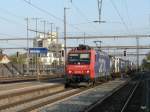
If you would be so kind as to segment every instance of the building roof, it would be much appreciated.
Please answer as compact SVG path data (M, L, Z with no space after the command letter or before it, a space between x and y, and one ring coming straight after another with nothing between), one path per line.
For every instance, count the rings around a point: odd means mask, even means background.
M0 54L0 60L1 62L4 57L6 57L9 61L9 57L5 54Z
M0 60L2 60L5 55L4 54L0 54Z

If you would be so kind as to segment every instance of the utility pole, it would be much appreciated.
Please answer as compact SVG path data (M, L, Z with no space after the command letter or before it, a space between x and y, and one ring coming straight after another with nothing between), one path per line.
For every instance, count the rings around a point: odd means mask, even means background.
M1 48L0 50L0 55L4 54L3 53L3 50Z
M137 43L136 47L137 45L136 51L137 49L136 53L137 51L137 71L139 71L139 39L140 38L136 37L136 45Z
M36 24L35 22L36 26L36 39L37 37L37 32L38 34L37 30L37 26L38 22L37 24L38 18L35 18Z
M59 27L56 27L56 41L58 45L58 43L59 31Z
M35 30L36 36L37 38L38 30L38 20L41 18L33 18L31 19L35 20L35 28L36 32Z
M51 43L53 39L53 33L52 35L53 31L53 23L50 23L51 27Z
M102 0L97 0L98 4L98 8L99 18L99 25L101 21L102 8Z
M37 80L39 80L39 66L37 54L36 52L35 57L35 64L34 62L35 66L35 71L37 74ZM35 31L36 35L36 39L38 35L38 20L41 18L33 18L31 19L35 20L35 27L36 33Z
M85 43L85 31L84 33L84 45Z
M46 27L46 21L44 20L40 22L43 22L44 33L44 37L45 39Z
M28 32L29 26L29 18L28 17L24 20L26 20L27 28L27 35L26 33L27 37L27 70L26 68L27 72L26 70L27 74L29 74L29 30Z
M66 10L69 9L65 7L64 10L64 73L66 70L66 61L67 55L66 42L67 35L66 34Z
M58 42L58 32L59 28L57 26L56 28L56 46L57 46L56 50L57 58L59 58L59 65L60 63L60 59L61 57L59 53L60 48Z

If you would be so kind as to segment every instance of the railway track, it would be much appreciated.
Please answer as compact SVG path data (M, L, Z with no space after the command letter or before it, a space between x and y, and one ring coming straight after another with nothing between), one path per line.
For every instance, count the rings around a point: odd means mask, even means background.
M6 83L17 82L28 81L41 80L45 80L57 78L61 78L64 76L62 75L57 74L53 75L40 75L38 78L36 75L32 75L28 76L29 75L23 76L17 76L3 77L1 75L0 79L0 83Z
M111 95L102 100L96 102L92 105L83 111L86 112L99 112L100 109L101 111L102 112L144 112L146 107L145 106L144 100L146 99L145 96L146 91L145 93L144 87L145 87L144 85L146 77L140 77L142 76L138 77L137 77L130 82L126 85L118 90L113 92ZM149 84L150 86L150 82L149 80ZM143 90L144 90L144 92L142 92Z
M50 88L44 87L46 88L42 87L40 90L40 88L32 89L26 90L21 92L11 93L8 95L0 95L0 105L1 103L0 110L2 112L23 112L36 111L35 109L40 108L38 107L43 107L45 105L49 104L54 104L56 102L62 101L63 99L71 97L75 95L79 94L84 91L89 91L87 90L92 89L92 87L88 87L88 88L83 87L75 89L71 88L70 89L66 89L60 85L56 85L52 86L48 87ZM24 98L11 103L8 102L3 105L2 106L2 102L7 96L8 99L12 101L13 99L22 98L20 97L26 94L28 96L24 96ZM45 93L40 93L43 91L49 91ZM42 95L35 95L33 94L38 94L38 93ZM94 86L98 86L100 84L98 84ZM11 97L11 99L8 98ZM18 98L15 98L16 97Z
M134 88L130 95L127 99L125 103L124 104L124 105L121 110L121 112L135 112L140 110L141 112L141 107L140 109L141 105L141 99L143 99L139 97L143 95L141 93L143 92L141 92L143 85L141 82L139 83L137 83L137 84Z
M139 86L135 89L135 92L134 90L132 95L131 93L131 96L127 99L126 103L122 109L122 111L120 112L149 112L150 110L150 90L149 92L150 88L150 79L146 79L146 80L140 82Z
M7 92L0 93L0 112L28 112L30 111L35 112L39 112L41 109L46 108L50 106L56 105L61 102L61 103L71 99L78 96L83 95L88 93L90 95L92 91L101 91L101 92L100 98L107 91L107 92L110 91L111 93L111 87L116 88L114 87L120 88L128 82L129 81L121 81L121 82L118 80L114 81L111 81L105 84L100 83L96 85L93 87L82 87L75 89L77 88L71 88L65 89L63 84L56 85L58 84L50 85L45 85L47 86L39 85L38 86L31 88L27 88L16 90L10 91L12 92L7 91ZM120 84L120 86L117 86L117 84ZM110 85L113 84L114 84L114 86ZM106 85L107 87L103 86ZM102 90L103 87L103 91L100 90ZM96 98L95 100L97 101ZM105 92L103 92L104 90ZM84 100L83 98L82 100Z
M29 102L43 98L50 96L54 94L56 94L60 92L62 92L66 89L64 89L64 85L60 84L51 85L47 84L48 85L40 85L31 87L27 87L19 89L15 89L6 91L2 91L0 94L0 111L9 112L16 112L14 111L13 111L8 110L19 105L28 103Z

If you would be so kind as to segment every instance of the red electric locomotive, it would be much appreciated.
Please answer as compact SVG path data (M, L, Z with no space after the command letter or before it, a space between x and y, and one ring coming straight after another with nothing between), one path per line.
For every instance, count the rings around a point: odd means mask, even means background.
M94 85L95 80L99 77L101 77L109 75L110 69L110 63L109 56L105 53L98 50L93 49L88 46L84 45L79 45L79 47L73 49L68 52L68 54L66 66L66 86L71 85L69 84L76 83L74 84L85 82L89 84L91 81Z

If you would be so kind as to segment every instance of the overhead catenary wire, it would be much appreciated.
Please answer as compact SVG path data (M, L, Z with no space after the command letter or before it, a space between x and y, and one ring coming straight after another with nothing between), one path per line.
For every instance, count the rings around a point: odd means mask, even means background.
M127 15L128 20L130 25L132 25L132 23L129 13L128 4L127 0L123 1L125 2L125 6Z
M3 8L0 8L0 12L1 12L12 17L18 18L19 19L24 20L24 17L20 16L21 15L16 15L16 14L10 11ZM8 22L14 24L19 24L24 27L24 24L22 24L16 21L12 20L9 19L4 17L0 16L0 19L6 22ZM15 36L9 36L12 37L17 37ZM7 35L8 34L4 35L7 36ZM28 0L28 2L29 2L29 1ZM32 19L32 18L31 17L31 19Z
M19 19L24 20L24 17L23 17L19 15L17 15L10 11L2 8L0 8L0 11L8 15ZM5 18L3 17L4 18L0 18L8 22L13 22L17 24L19 24L19 23ZM20 24L23 26L24 26L24 24ZM31 18L29 19L33 19L35 18Z
M6 18L1 16L0 15L0 19L6 22L8 22L13 24L22 25L20 26L24 25L20 23Z
M3 47L8 45L9 46L10 44L13 45L14 47L18 47L22 45L22 41L28 41L24 39L23 40L21 40L21 37L20 40L18 40L16 39L16 40L13 40L16 41L17 40L17 41L19 41L19 44L18 44L16 42L15 43L13 41L10 41L9 39L7 40L7 38L5 38L5 40L1 43L0 48L4 47ZM30 41L29 45L31 46L32 45L32 42ZM13 39L13 38L12 38ZM25 47L25 46L24 47Z
M118 9L113 0L111 0L109 1L113 4L112 5L116 11L118 15L120 18L120 19L122 22L126 30L130 33L129 29L123 18L120 13Z
M19 15L16 15L16 14L10 11L3 8L0 8L0 11L8 15L12 16L16 18L22 19L25 18Z
M10 11L3 8L0 8L0 11L4 13L5 14L9 15L10 16L14 16L12 17L18 18L23 20L24 18L21 16L19 16ZM11 19L11 21L9 17L9 19L1 16L0 15L0 19L7 22L15 24L18 24L24 26L24 24L18 22Z
M21 20L25 19L21 16L17 15L14 13L8 10L1 8L0 7L0 11L3 12L3 13L8 15L19 19ZM9 19L4 17L0 16L1 20L3 20L10 23L17 24L24 26L25 25L17 21L12 20L11 21L9 17Z
M73 6L83 19L85 19L87 21L86 25L87 23L92 25L93 28L97 30L95 26L93 26L92 22L93 24L93 21L89 21L89 20L85 14L79 9L75 3L71 1L72 6Z
M32 1L22 0L24 1L28 4L42 12L45 13L50 16L58 20L63 22L63 19L59 17L58 17L44 9L39 7L36 5L32 3L30 2Z
M0 33L1 36L11 37L16 38L18 37L19 38L23 37L21 38L25 38L25 36L21 36L21 37L20 36L12 35L4 33ZM7 38L6 37L6 39L7 39Z
M127 0L124 1L124 2L127 15L128 20L131 25L131 21L129 15L129 11L128 7Z
M128 19L130 26L130 30L131 28L133 32L134 31L133 27L133 24L131 23L133 23L130 16L129 11L128 4L127 0L125 0L125 6ZM136 32L134 32L134 33L135 33Z
M31 1L26 0L22 0L25 2L29 5L38 10L50 16L50 17L54 17L53 18L58 20L59 21L63 23L65 21L60 17L58 17L44 9L39 7L40 6L34 5L36 4L31 3ZM81 31L79 28L71 24L67 24L69 25L77 30L80 30Z

